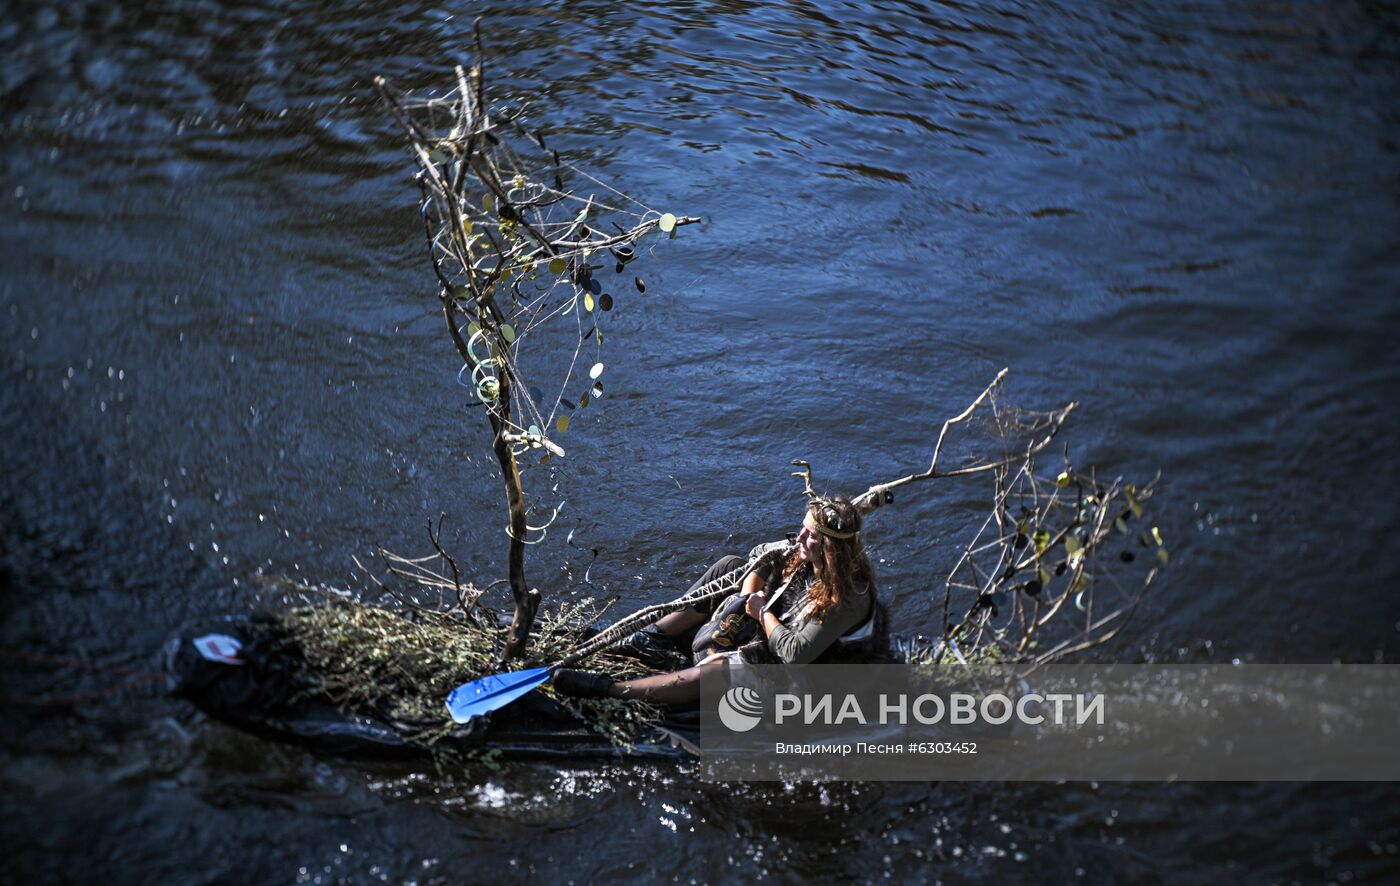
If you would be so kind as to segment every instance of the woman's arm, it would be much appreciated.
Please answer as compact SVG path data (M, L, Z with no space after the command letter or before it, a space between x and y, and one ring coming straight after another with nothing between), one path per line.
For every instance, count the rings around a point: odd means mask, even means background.
M747 584L745 589L748 594L745 611L748 616L760 622L766 638L770 638L775 629L782 626L777 616L767 610L769 597L765 592L756 588L750 588ZM756 577L751 575L750 581Z
M744 582L742 589L743 593L751 596L760 593L765 586L767 578L767 574L760 574L757 570L747 576Z
M755 594L749 598L745 611L751 616L760 620L771 651L782 661L789 664L804 664L812 662L845 633L857 625L868 615L873 595L868 594L850 598L832 609L822 621L810 619L802 622L795 629L784 625L773 613L761 611L766 604L765 595Z

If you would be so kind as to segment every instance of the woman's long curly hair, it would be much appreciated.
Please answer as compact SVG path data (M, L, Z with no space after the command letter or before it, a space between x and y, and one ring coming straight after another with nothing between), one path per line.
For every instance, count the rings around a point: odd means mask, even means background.
M860 533L861 515L848 499L838 498L812 498L807 505L807 510L817 524L838 531L854 531L855 535L847 539L839 539L820 533L821 543L819 554L811 563L815 577L807 593L808 605L806 617L821 620L825 614L849 595L874 590L874 574ZM791 576L806 562L794 550L781 572L784 578Z

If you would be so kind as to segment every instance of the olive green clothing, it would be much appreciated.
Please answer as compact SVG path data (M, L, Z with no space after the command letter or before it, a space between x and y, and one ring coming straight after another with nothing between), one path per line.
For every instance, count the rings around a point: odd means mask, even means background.
M805 664L813 662L843 636L861 625L872 615L875 589L868 584L858 592L848 595L819 619L806 617L807 593L812 581L812 569L805 563L785 581L780 578L779 560L771 557L754 571L763 577L771 595L781 590L785 593L774 609L781 623L767 638L768 649L779 661L789 664ZM750 555L764 553L763 548L776 547L766 545L755 549Z
M790 624L784 623L774 628L768 639L769 650L781 661L788 664L806 664L812 662L843 636L863 623L872 613L873 594L868 587L863 593L850 594L827 612L822 619L804 618L794 612Z

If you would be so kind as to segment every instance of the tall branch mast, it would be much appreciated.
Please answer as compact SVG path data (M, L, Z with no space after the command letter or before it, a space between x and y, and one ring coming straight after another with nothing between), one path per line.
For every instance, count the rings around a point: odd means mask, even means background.
M502 659L518 657L525 648L542 597L525 576L525 548L544 527L531 526L520 461L528 454L562 458L566 452L557 439L569 429L569 412L600 396L603 362L595 359L585 378L576 365L585 340L600 349L603 337L599 311L611 310L613 295L602 292L597 259L608 256L619 275L636 254L633 244L652 232L668 233L701 220L648 210L640 213L611 212L628 218L628 227L612 221L615 235L596 231L597 217L608 214L593 194L584 197L564 187L564 171L571 167L546 147L543 135L522 125L519 111L493 109L487 102L479 18L474 27L477 62L469 71L458 65L452 90L438 98L410 98L377 76L376 89L408 140L414 161L429 258L439 285L438 297L449 338L488 420L493 436L492 449L502 473L508 507L509 583L515 608ZM564 316L576 339L554 349L574 353L563 379L551 384L552 398L527 383L522 362L526 340L545 333L548 319ZM519 154L512 146L512 138L524 144ZM551 348L541 340L533 348Z

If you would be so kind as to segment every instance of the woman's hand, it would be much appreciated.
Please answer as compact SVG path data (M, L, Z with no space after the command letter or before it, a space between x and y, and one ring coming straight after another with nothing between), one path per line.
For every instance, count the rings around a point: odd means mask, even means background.
M762 622L763 611L767 604L768 600L766 593L762 591L757 591L748 596L746 602L745 611L748 616L758 621Z

